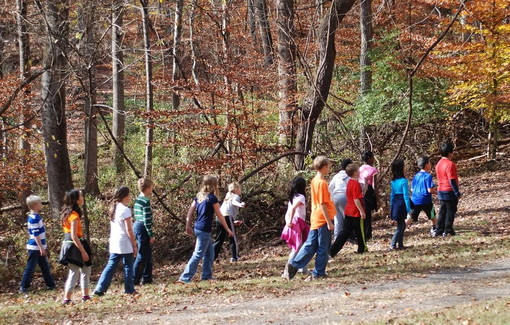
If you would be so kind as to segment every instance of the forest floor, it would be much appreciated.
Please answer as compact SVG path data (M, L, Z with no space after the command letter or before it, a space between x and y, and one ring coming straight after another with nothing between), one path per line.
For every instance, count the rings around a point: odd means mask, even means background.
M388 244L393 231L393 224L387 219L376 220L374 239L369 244L369 254L357 255L352 245L348 245L328 266L329 277L323 280L306 282L299 275L290 283L280 277L288 251L283 245L261 247L245 253L242 260L235 264L229 264L226 254L215 268L216 281L179 285L173 283L184 268L184 263L162 265L155 270L155 284L140 287L138 296L122 295L122 277L120 272L106 296L85 303L79 302L79 294L75 294L76 305L61 306L61 292L35 291L27 296L13 292L0 295L0 323L70 323L201 324L234 323L251 324L262 323L285 324L372 323L423 324L497 324L510 323L510 167L506 161L479 164L467 161L461 165L463 195L455 225L458 236L446 238L432 238L429 233L429 225L423 218L406 231L405 243L412 247L406 251L387 252ZM37 276L33 287L42 287L41 278ZM95 267L93 281L97 280L100 267Z

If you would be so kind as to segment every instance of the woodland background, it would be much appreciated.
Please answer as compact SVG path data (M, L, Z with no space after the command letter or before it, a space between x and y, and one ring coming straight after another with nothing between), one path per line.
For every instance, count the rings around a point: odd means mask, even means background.
M157 185L153 201L157 238L156 259L172 260L185 258L192 247L184 234L184 212L198 189L202 174L213 173L220 177L222 194L232 180L242 181L247 208L240 212L246 223L238 230L244 247L277 243L283 220L286 187L290 179L299 174L311 177L310 162L317 154L325 154L337 162L348 156L358 161L363 149L373 149L381 173L383 194L387 195L388 167L395 157L405 158L412 174L418 155L438 156L439 143L451 138L464 157L497 161L506 156L499 148L510 143L510 2L506 0L469 1L449 0L243 0L144 0L136 1L4 0L0 9L0 226L1 274L8 275L23 268L26 236L23 199L30 193L40 194L50 204L44 209L51 249L56 254L61 233L58 213L65 190L83 187L87 198L84 220L86 232L99 256L106 256L109 223L105 212L115 187L126 184L136 193L136 179L144 174L154 179Z

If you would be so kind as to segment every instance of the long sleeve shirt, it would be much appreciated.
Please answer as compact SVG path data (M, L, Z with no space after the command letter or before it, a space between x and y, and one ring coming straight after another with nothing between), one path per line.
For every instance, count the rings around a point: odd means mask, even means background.
M135 220L143 223L145 227L150 238L154 238L154 234L152 224L153 219L152 210L150 203L150 199L145 196L141 195L136 198L134 205L134 212Z
M395 180L391 181L391 187L390 202L393 202L395 195L402 194L405 202L407 212L410 213L411 210L411 206L409 196L409 191L408 180L405 178L400 178Z

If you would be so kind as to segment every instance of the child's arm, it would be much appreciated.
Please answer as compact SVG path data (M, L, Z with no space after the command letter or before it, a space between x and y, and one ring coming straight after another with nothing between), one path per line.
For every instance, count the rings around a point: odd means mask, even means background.
M364 208L362 204L360 199L354 199L354 202L359 211L361 215L361 219L366 219L365 209Z
M244 208L245 206L245 202L242 202L238 201L238 197L236 196L232 201L232 205L236 206L240 208Z
M193 233L192 224L194 212L196 208L196 201L194 200L190 206L190 207L187 214L186 223L186 232L189 236L193 236Z
M321 206L322 212L326 220L329 231L334 230L334 224L329 215L326 204L324 202Z
M130 240L132 244L134 252L133 253L136 257L137 253L137 245L136 238L133 231L133 224L132 219L130 216L128 219L127 217L124 221L126 228L128 237Z
M143 218L143 223L146 229L150 239L150 244L154 243L155 239L152 225L153 217L152 212L152 208L149 203L147 206L143 206L142 208Z
M431 194L437 194L437 188L435 187L431 187L433 188L428 188L428 192Z
M403 181L402 183L402 187L403 195L406 207L407 213L409 214L411 210L411 206L410 202L409 193L408 182L406 178L404 183Z
M303 203L297 200L296 201L293 205L291 209L290 217L289 220L286 220L287 227L292 228L292 221L295 215L295 213L298 207L302 205L303 205Z
M89 260L89 256L87 252L85 250L77 234L78 228L78 223L81 221L78 219L74 219L71 223L71 238L76 247L78 248L81 253L83 261L84 262L90 261Z
M230 238L231 237L233 236L233 232L231 230L228 226L226 222L225 218L221 212L219 203L216 203L213 205L216 216L217 214L218 219L223 227L227 232Z
M39 247L40 255L42 256L46 256L46 251L43 246L42 241L40 238L40 235L36 235L38 236L34 236L36 242L38 247Z

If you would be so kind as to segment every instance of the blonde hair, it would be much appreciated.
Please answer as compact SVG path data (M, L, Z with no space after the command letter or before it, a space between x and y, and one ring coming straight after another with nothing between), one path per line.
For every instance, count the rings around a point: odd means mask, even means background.
M325 156L321 155L315 158L313 162L313 166L315 170L319 170L323 168L331 163L329 159Z
M233 182L228 185L228 191L225 197L225 201L230 200L232 199L232 195L235 190L241 189L241 185L237 182Z
M137 186L138 184L138 189L140 192L144 192L150 187L154 185L154 183L148 178L140 178L138 181Z
M346 174L350 177L352 177L355 173L355 172L359 170L359 166L356 164L350 164L345 168Z
M42 201L40 197L36 195L31 195L26 198L26 204L29 209L33 209L32 208L34 204Z
M207 175L205 176L204 176L200 190L197 194L197 198L198 202L199 203L203 202L207 197L207 195L212 194L216 195L217 197L218 189L218 180L216 176L212 175Z

